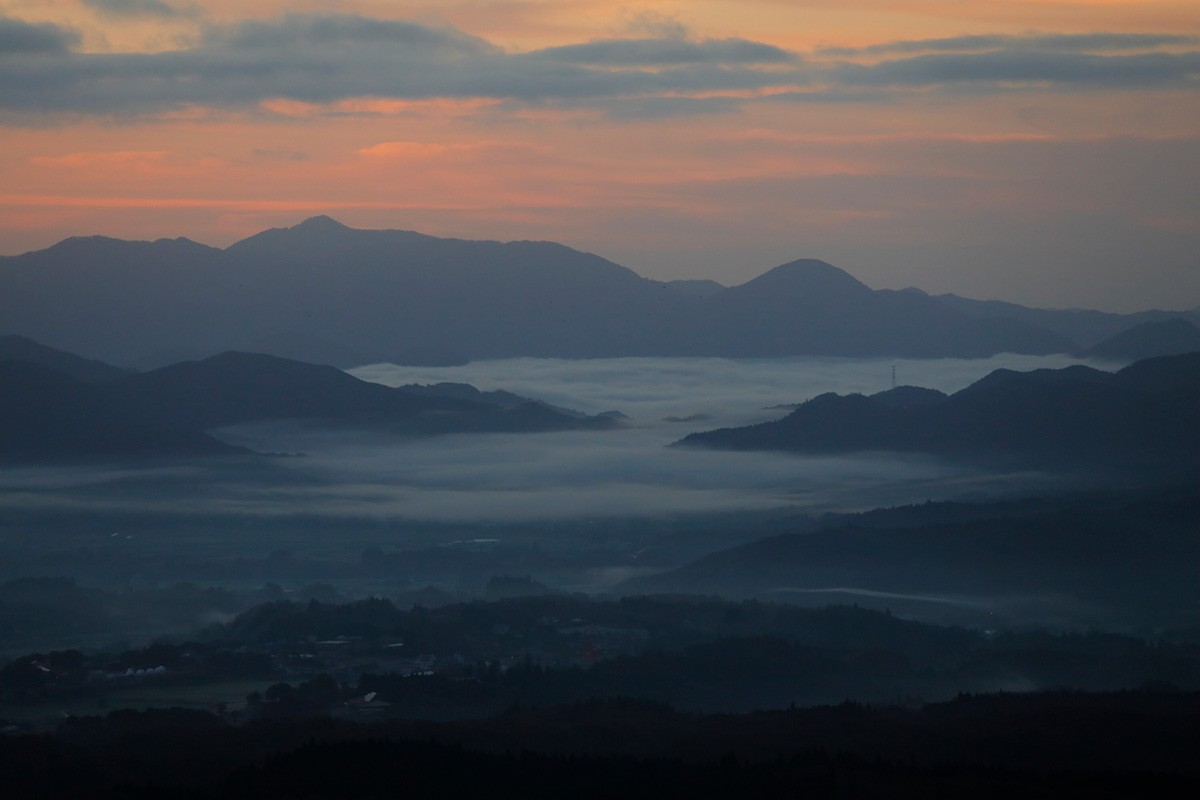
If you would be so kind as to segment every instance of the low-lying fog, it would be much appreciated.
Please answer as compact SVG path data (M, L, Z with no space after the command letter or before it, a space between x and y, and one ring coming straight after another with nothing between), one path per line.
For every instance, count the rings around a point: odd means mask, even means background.
M614 431L541 434L463 435L407 441L342 431L318 431L287 424L244 426L220 432L225 439L256 449L306 453L308 457L293 466L322 480L323 486L298 487L285 506L325 513L449 520L515 520L803 506L815 510L854 509L939 498L989 495L1039 485L1046 476L983 474L924 457L869 453L850 457L806 457L775 453L740 453L674 449L666 446L693 431L774 419L788 413L781 405L800 402L825 391L874 393L891 387L893 365L898 382L955 392L997 368L1030 369L1079 363L1073 358L1004 355L984 360L899 360L644 358L584 360L508 359L437 368L377 364L350 370L357 377L393 386L413 383L464 382L485 390L502 389L589 413L617 410L628 416L627 427ZM276 493L263 507L284 499Z
M747 359L694 358L635 358L576 360L522 358L473 362L462 366L430 368L377 364L349 370L358 378L391 386L463 381L483 390L501 389L590 413L618 410L643 429L661 428L668 442L689 432L778 418L787 412L772 406L798 403L825 392L870 394L891 388L893 366L897 385L914 385L954 393L996 369L1033 370L1087 362L1067 356L1027 356L1004 354L987 359L949 359L921 360L802 358ZM1113 369L1111 362L1089 362L1098 369Z
M305 457L275 460L268 470L247 474L202 466L163 469L111 468L0 470L0 505L12 508L137 510L175 514L302 515L442 521L513 521L798 507L813 510L849 510L935 499L983 497L1011 491L1046 491L1046 476L1033 473L998 475L969 470L930 458L880 453L841 457L806 457L775 453L713 452L665 447L690 432L779 418L789 405L827 391L872 393L891 387L893 365L898 383L955 391L1000 367L1023 370L1080 363L1066 356L1037 357L1004 355L984 360L898 360L647 358L585 360L508 359L441 368L370 365L350 371L360 378L390 385L449 381L469 383L483 390L502 389L589 413L617 410L628 416L627 427L611 431L534 434L485 434L406 439L352 430L321 430L286 422L232 427L216 431L220 438L264 452L304 453Z

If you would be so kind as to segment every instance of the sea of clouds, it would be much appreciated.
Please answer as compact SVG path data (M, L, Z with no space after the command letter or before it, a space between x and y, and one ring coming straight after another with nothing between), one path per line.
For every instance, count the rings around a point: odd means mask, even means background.
M781 453L720 452L668 447L692 431L778 419L794 404L828 391L876 393L897 382L955 392L1000 367L1021 370L1062 367L1079 361L1065 356L1038 357L1005 355L977 360L631 358L576 360L522 358L475 362L455 367L410 367L379 363L350 370L356 377L389 385L465 382L484 390L502 389L591 414L616 410L627 416L626 427L612 431L468 435L406 440L282 426L257 426L226 433L246 446L307 453L303 468L320 479L322 489L299 488L297 502L318 502L326 511L445 520L513 520L762 509L792 506L818 511L863 508L941 498L968 498L1036 488L1048 478L1034 473L995 475L915 454L880 453L815 457Z
M181 514L294 515L459 522L594 518L795 507L812 511L855 510L935 499L969 499L1051 489L1049 476L1036 473L994 474L914 454L876 453L815 457L781 453L723 452L668 447L690 432L779 418L794 404L828 391L873 393L891 387L893 367L897 382L955 392L996 369L1056 368L1080 361L1064 356L1041 357L1004 355L979 360L626 358L586 360L508 359L437 368L377 364L350 370L356 377L389 385L464 382L483 390L502 389L587 413L620 410L628 424L617 430L527 434L470 434L409 439L362 430L322 429L290 422L235 426L215 432L224 440L263 452L303 453L303 458L277 460L268 471L231 481L227 470L192 465L185 468L92 467L0 471L0 506L32 508L120 508Z

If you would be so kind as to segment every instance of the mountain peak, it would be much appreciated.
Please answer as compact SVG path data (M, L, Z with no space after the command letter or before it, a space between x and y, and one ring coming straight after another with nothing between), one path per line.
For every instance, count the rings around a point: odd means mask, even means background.
M351 230L348 226L326 215L318 215L309 218L292 227L291 230L297 231L316 232L343 231Z
M772 291L801 292L815 294L837 294L871 292L868 287L848 273L824 261L816 259L800 259L778 266L743 285L766 288Z
M307 219L291 227L272 228L251 236L232 245L227 251L232 252L252 252L260 255L270 251L278 252L281 248L297 254L328 250L341 244L351 235L359 232L325 215L319 215Z

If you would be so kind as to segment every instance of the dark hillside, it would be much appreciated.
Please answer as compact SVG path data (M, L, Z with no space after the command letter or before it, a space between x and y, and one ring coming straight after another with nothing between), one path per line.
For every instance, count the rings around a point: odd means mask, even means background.
M0 362L0 462L25 463L122 458L211 456L245 453L244 449L229 446L196 429L141 414L118 402L99 387L82 383L63 373L35 364L20 362Z
M1134 360L1200 351L1200 327L1187 319L1173 318L1143 323L1113 336L1085 350L1083 354L1090 357L1117 360Z
M88 359L43 345L26 337L15 335L0 336L0 361L19 361L39 364L67 374L80 381L87 383L95 383L109 380L125 375L127 371L99 361Z
M1195 410L1200 391L1200 353L1141 361L1115 374L1078 366L1022 372L998 370L948 398L905 388L906 395L919 401L900 404L890 392L873 396L824 394L803 404L782 420L746 427L691 434L679 444L719 448L831 452L886 450L922 452L970 460L1030 466L1075 465L1103 470L1108 467L1153 466L1176 470L1196 469L1200 423Z

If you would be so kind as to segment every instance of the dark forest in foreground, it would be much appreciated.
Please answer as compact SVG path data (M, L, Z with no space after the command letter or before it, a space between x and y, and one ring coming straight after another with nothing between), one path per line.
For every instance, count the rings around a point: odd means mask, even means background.
M1199 777L1191 748L1200 733L1200 695L1140 691L1102 694L1070 693L968 696L918 709L870 708L855 704L728 716L696 716L636 701L601 702L542 709L516 709L494 720L447 724L425 722L360 724L326 720L230 726L201 711L120 712L63 722L56 736L0 736L0 775L8 797L66 796L107 798L274 797L361 798L384 796L621 797L705 796L772 797L923 797L1190 796Z

